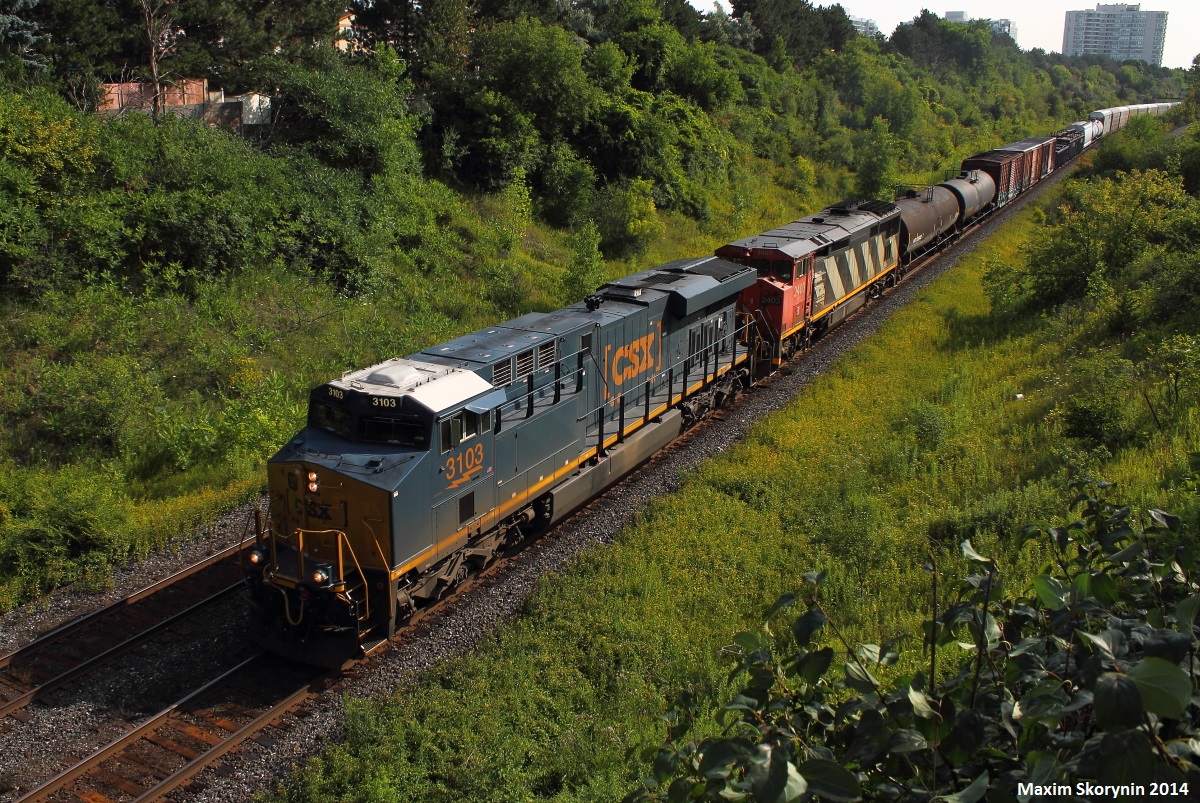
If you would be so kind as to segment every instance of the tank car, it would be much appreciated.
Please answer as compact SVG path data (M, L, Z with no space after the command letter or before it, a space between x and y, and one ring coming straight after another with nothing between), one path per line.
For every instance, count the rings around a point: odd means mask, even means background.
M896 202L901 214L900 245L902 264L907 264L920 255L940 244L954 232L962 214L962 208L958 196L947 187L936 185L923 188L908 188Z
M940 186L947 188L957 197L960 208L960 225L971 221L990 207L996 196L996 183L988 173L977 170L964 170L959 177L945 181Z
M250 595L260 610L264 641L277 653L335 665L393 634L397 625L422 604L437 598L491 559L506 544L557 521L670 442L687 422L737 389L750 358L736 332L737 297L755 282L755 270L713 257L672 262L604 286L586 301L549 314L534 313L411 355L348 373L315 388L310 394L307 425L269 461L269 521L248 554Z
M900 209L893 204L880 201L842 202L809 216L752 237L737 240L717 249L716 255L756 269L758 281L742 295L742 308L757 324L764 357L777 366L799 348L848 316L887 286L895 283L900 265Z

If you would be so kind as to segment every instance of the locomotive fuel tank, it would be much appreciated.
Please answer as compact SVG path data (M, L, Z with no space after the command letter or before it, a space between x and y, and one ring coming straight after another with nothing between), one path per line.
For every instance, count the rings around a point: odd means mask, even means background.
M936 245L947 232L952 231L960 219L961 209L957 196L948 188L939 185L918 189L911 189L895 203L901 214L900 242L902 255L908 260Z
M960 177L943 182L941 186L950 190L958 199L962 221L969 221L982 212L996 197L996 183L990 174L980 170L967 170Z

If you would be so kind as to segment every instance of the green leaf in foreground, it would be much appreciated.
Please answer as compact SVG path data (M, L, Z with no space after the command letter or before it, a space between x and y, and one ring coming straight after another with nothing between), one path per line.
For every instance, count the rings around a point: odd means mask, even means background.
M1094 715L1101 728L1108 730L1125 727L1135 727L1143 721L1144 704L1138 687L1132 678L1112 672L1106 672L1097 679L1094 692Z
M1038 598L1042 605L1051 610L1060 610L1064 607L1067 596L1067 587L1057 578L1047 575L1036 575L1032 582Z
M957 793L939 798L944 803L974 803L984 797L989 785L989 777L986 771L979 776L969 785L965 788Z
M1136 683L1147 711L1169 718L1179 718L1190 701L1192 691L1190 679L1181 667L1159 658L1146 657L1129 669L1127 675Z
M812 759L801 764L797 769L807 783L808 792L818 795L824 800L837 801L857 801L861 799L861 789L858 781L852 773L834 761L823 759Z

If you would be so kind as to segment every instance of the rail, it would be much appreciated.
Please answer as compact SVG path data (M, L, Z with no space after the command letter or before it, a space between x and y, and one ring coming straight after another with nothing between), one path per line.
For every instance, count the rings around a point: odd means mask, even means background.
M285 665L264 651L247 659L193 691L20 798L15 803L32 803L47 800L61 792L86 800L110 799L103 791L114 787L137 801L151 801L163 797L308 698L315 686L334 673L291 664ZM142 775L136 780L120 773L116 763L134 765L156 777L148 783ZM143 765L134 750L156 750L167 758ZM241 706L242 723L230 721L230 708ZM172 755L184 762L171 770L161 769ZM213 713L203 702L211 695L222 713ZM278 682L290 670L295 673L291 684ZM207 744L207 749L184 746L184 737L189 737L190 744ZM263 692L273 690L256 701L250 692ZM280 684L290 688L284 692L274 691ZM104 767L109 761L116 762L110 769Z
M230 546L211 556L91 613L63 624L34 641L0 657L0 670L5 676L5 689L15 695L0 701L0 717L11 715L69 683L89 673L239 591L245 585L238 571L235 581L203 593L180 595L191 604L179 610L171 610L172 599L159 605L167 610L138 611L135 605L148 606L162 592L224 561L235 561L240 551L254 541L249 539ZM130 636L118 629L127 624L119 618L127 611L138 629ZM87 653L90 643L113 644L93 654ZM106 624L114 632L105 637L101 626ZM65 642L73 648L51 652ZM189 602L200 595L199 601Z

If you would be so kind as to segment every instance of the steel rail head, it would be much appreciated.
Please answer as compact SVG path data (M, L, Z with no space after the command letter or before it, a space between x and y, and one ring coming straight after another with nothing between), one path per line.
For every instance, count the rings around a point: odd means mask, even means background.
M61 639L100 619L151 595L181 580L236 554L254 542L253 538L240 541L190 566L184 568L129 595L84 615L68 621L47 632L28 644L0 656L0 669L6 668L17 660L45 649L48 645Z
M131 730L121 735L80 762L64 771L17 799L14 803L32 803L46 799L100 764L160 725L170 716L188 703L240 673L267 654L265 650L259 652L147 719Z

